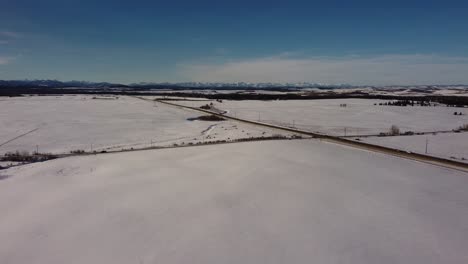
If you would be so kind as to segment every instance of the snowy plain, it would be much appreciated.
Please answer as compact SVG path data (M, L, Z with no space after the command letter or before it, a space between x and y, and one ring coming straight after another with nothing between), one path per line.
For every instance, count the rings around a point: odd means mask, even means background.
M403 136L381 137L372 137L360 138L361 141L369 143L413 152L423 154L455 160L468 163L468 132L463 132L459 133L440 133L423 135ZM427 154L426 151L426 139L427 141Z
M0 171L0 263L46 263L50 264L77 263L326 263L386 264L401 263L423 264L440 263L461 264L468 263L468 174L391 156L362 151L316 140L294 141L255 142L74 157L32 164Z
M78 95L74 96L31 96L7 98L0 98L0 154L17 151L27 151L31 153L36 151L36 145L40 153L67 153L73 150L97 151L104 150L119 150L123 148L139 148L153 146L168 146L174 144L243 138L284 134L283 132L230 121L213 122L209 121L190 121L190 119L202 115L192 111L170 107L160 103L144 101L136 98L122 96L116 97L92 96Z
M356 135L377 134L381 132L388 132L391 125L397 125L402 132L408 131L419 132L445 131L456 129L462 125L468 123L468 108L455 108L442 106L434 107L424 107L416 106L412 107L382 106L377 105L386 101L384 100L360 99L326 99L324 100L299 100L277 101L233 101L225 100L221 103L213 102L216 108L228 111L228 115L251 120L286 126L293 126L300 129L338 136L350 135ZM179 101L179 103L191 106L200 106L202 102L189 102ZM461 116L452 115L456 111L465 113ZM340 107L340 104L346 104L346 107Z

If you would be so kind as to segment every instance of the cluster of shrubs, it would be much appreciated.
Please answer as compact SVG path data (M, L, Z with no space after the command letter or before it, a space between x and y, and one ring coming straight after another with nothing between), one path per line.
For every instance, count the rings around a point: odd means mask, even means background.
M388 106L405 106L403 107L410 106L431 106L431 105L430 101L426 101L428 102L421 100L422 101L406 100L395 100L397 101L392 101L381 103L378 104L378 105L383 106L381 105ZM374 105L377 105L375 102Z
M230 142L227 140L214 140L216 141L199 142L194 142L196 143L191 142L187 143L183 142L179 144L175 143L171 146L175 147L184 146L202 145L217 144Z
M79 149L75 150L70 151L71 154L82 154L87 153L83 150ZM105 150L98 151L94 150L94 151L88 153L94 153L92 154L101 153L107 153L107 151ZM122 150L124 150L123 148Z
M72 154L81 154L85 153L85 151L80 149L76 149L78 150L73 150L69 152Z
M103 96L96 96L92 97L92 99L97 100L115 100L119 99L119 97Z
M413 131L407 131L403 133L401 133L399 127L395 125L392 125L387 133L383 132L379 133L379 136L389 136L406 135L414 135L415 133Z
M223 121L227 120L219 116L213 115L204 115L206 116L201 116L197 117L197 120L208 121Z
M25 151L17 151L15 152L9 152L4 155L5 156L0 159L3 161L25 162L36 162L48 160L57 158L57 156L49 153L36 153L30 154L29 152Z
M401 133L399 128L395 125L392 125L388 132L386 133L383 132L379 133L379 136L388 136L407 135L407 136L414 135L422 135L425 133L416 133L412 131L407 131L403 133ZM454 132L468 131L468 124L465 124L456 129L451 130ZM433 132L432 134L437 134L437 132Z
M463 115L463 113L461 112L457 113L459 112L454 112L454 115Z
M274 135L267 137L261 136L263 137L255 137L245 138L235 139L231 141L233 142L242 142L251 141L268 140L275 140L284 139L288 139L288 137L287 136L279 135Z
M208 104L200 106L201 109L210 110L212 108L213 104L213 103L209 104Z
M202 142L191 142L187 143L183 142L180 144L175 143L171 146L175 147L182 146L205 145L216 144L232 142L245 142L252 141L269 140L290 139L302 139L303 137L299 135L294 135L290 137L285 136L281 135L276 135L276 134L271 136L265 137L266 136L244 138L234 139L230 140L229 138L226 140L218 140Z

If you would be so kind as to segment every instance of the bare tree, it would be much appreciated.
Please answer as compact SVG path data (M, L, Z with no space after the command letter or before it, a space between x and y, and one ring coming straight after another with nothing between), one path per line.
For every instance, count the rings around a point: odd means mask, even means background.
M393 136L398 135L400 134L400 130L398 126L394 125L393 124L390 128L389 134Z

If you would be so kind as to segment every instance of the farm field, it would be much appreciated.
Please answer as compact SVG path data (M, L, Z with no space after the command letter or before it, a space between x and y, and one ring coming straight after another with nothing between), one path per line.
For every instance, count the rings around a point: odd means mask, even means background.
M315 132L338 136L355 135L378 134L382 132L388 132L391 125L397 125L402 132L408 131L419 132L445 131L456 129L462 125L468 123L468 108L455 108L442 106L434 107L424 107L416 106L412 107L384 106L379 106L378 103L386 102L381 100L361 99L326 99L324 100L300 100L278 101L231 101L225 100L221 103L214 101L214 106L219 109L226 110L228 115L246 119L286 126L293 126L300 129ZM178 103L190 106L199 106L208 102L189 102L179 101ZM456 111L465 114L461 116L452 115ZM340 107L340 104L346 104L346 107Z
M72 157L21 166L0 171L0 210L4 213L0 219L0 259L1 263L165 263L302 263L312 261L319 263L467 263L468 223L468 178L464 173L390 156L354 149L313 140L254 142L146 151L90 156Z
M170 107L163 104L149 102L131 97L116 97L88 96L79 95L75 96L41 96L5 98L0 98L0 154L19 151L35 152L36 148L42 153L65 153L75 150L95 151L110 150L119 150L125 148L139 148L153 146L168 146L174 144L201 142L263 136L269 136L283 133L273 130L260 128L231 121L200 121L191 119L198 116L196 112Z
M423 135L403 136L381 137L374 137L360 138L364 142L404 150L422 154L426 154L426 139L428 144L427 155L429 155L460 161L468 163L468 132L463 132L461 133L442 133Z

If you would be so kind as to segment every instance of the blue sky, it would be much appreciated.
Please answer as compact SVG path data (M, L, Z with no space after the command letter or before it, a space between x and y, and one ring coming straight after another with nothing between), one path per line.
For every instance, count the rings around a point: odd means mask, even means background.
M447 84L468 83L468 3L458 2L424 1L344 1L126 1L54 0L0 0L0 79L45 79L107 81L127 83L144 81L148 82L217 81L280 82L303 81L328 83L375 84Z

